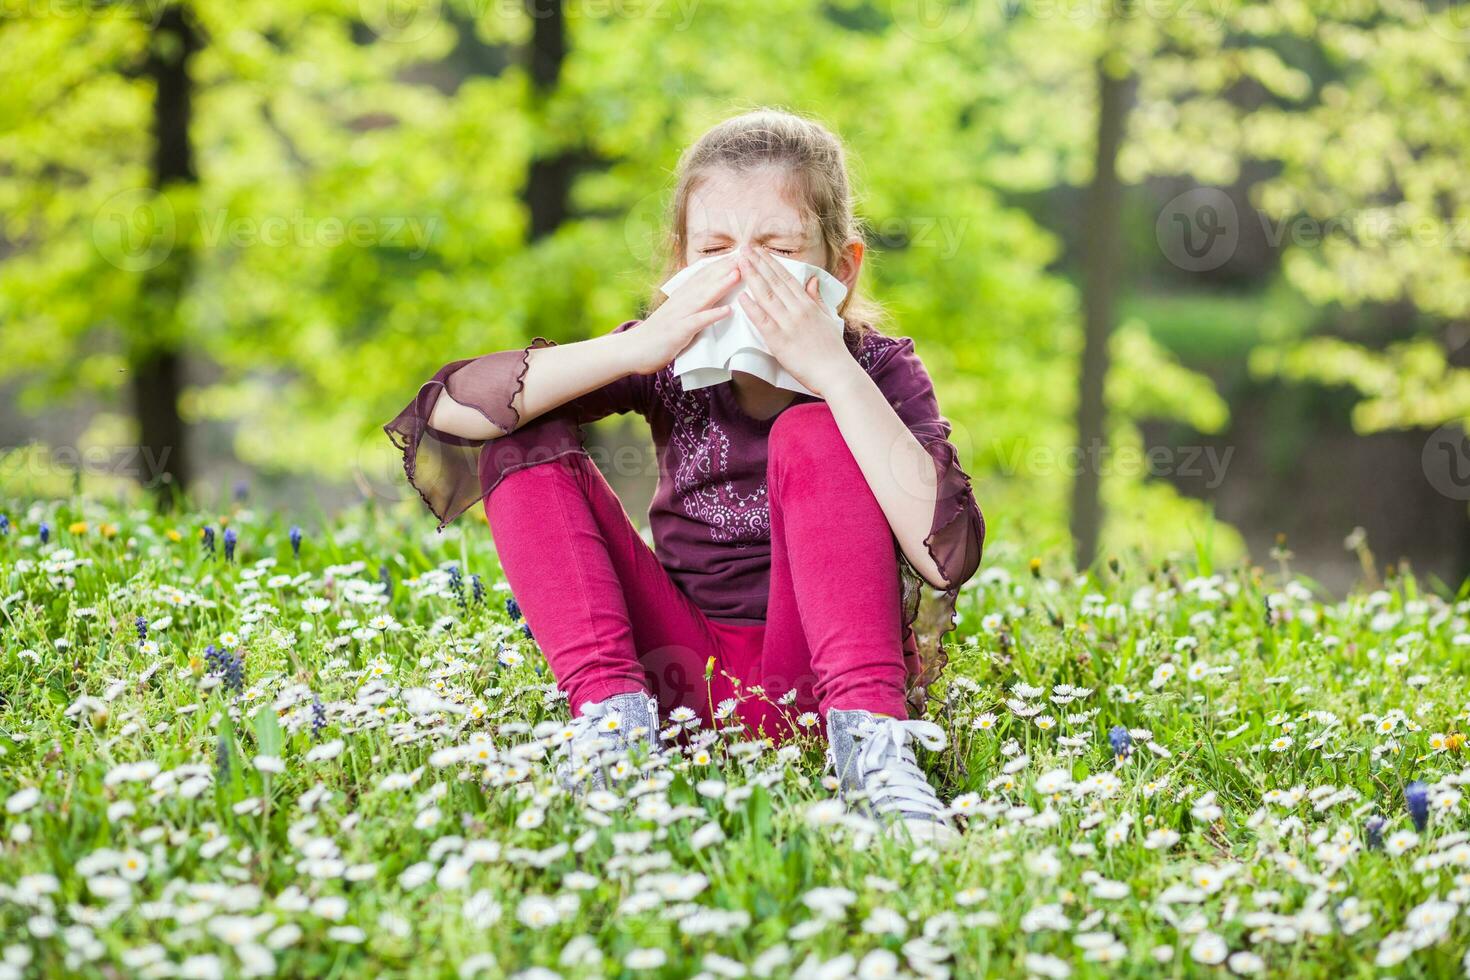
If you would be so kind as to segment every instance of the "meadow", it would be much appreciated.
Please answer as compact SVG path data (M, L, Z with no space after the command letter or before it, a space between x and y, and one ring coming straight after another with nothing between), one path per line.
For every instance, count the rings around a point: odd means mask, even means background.
M162 515L92 501L0 503L0 801L0 976L866 977L1087 976L1451 976L1469 966L1470 844L1464 801L1470 603L1397 568L1343 599L1294 576L1284 552L1265 565L1215 566L1207 549L1166 561L1123 561L1078 578L1001 541L961 598L949 669L930 709L951 747L922 755L963 827L963 843L942 852L891 841L834 798L816 735L776 749L726 721L713 732L670 718L662 753L623 765L606 791L569 796L550 777L568 713L498 569L482 520L434 534L428 522L369 509L296 529L291 515L232 509Z

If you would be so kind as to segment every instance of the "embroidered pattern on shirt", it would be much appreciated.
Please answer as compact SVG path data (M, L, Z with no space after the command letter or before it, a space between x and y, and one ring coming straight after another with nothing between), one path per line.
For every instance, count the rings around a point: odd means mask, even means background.
M656 392L673 420L670 437L678 451L678 461L671 475L676 499L681 509L690 517L707 525L713 542L756 542L769 540L770 524L766 482L763 474L755 489L748 493L741 492L728 477L730 442L729 433L711 418L711 390L707 388L686 392L670 373L660 372L655 381Z

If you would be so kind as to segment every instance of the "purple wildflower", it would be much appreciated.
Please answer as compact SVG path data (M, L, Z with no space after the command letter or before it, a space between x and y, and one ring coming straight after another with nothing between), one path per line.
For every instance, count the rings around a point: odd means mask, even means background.
M1109 730L1108 738L1114 754L1118 759L1125 759L1131 754L1133 739L1127 728L1121 725L1116 725Z
M1373 849L1381 848L1383 841L1383 831L1387 822L1382 816L1373 815L1364 823L1368 846Z
M1429 791L1427 785L1422 781L1416 780L1409 783L1405 788L1404 793L1406 804L1414 824L1417 830L1423 831L1427 825L1429 810Z

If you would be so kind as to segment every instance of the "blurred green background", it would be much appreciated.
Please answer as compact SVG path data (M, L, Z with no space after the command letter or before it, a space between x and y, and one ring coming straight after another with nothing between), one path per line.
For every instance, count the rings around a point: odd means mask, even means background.
M1289 559L1335 589L1364 573L1344 539L1361 526L1380 566L1402 557L1453 585L1470 569L1470 453L1458 424L1470 413L1470 181L1470 11L1458 3L1037 0L778 3L765 0L414 0L95 3L39 0L0 7L0 477L11 495L186 493L206 508L236 497L307 512L356 505L417 507L381 427L441 363L546 336L565 342L598 334L639 313L657 278L656 250L677 154L709 125L740 109L777 105L821 119L847 140L871 249L864 288L890 311L887 332L916 337L989 520L992 554L1092 559L1133 552ZM641 514L654 477L647 464L612 474L632 513ZM608 445L644 439L641 424L609 419L595 436Z

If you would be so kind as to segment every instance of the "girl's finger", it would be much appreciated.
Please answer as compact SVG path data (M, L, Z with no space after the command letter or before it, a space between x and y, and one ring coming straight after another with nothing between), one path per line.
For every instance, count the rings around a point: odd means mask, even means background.
M724 305L705 310L699 311L689 315L683 322L691 334L724 318L730 314L732 308L728 305Z
M751 293L747 292L741 295L738 299L742 306L763 337L769 342L773 330L778 322L764 305Z
M813 275L806 283L806 293L810 298L818 303L822 303L822 299L820 291L820 282L817 276Z
M716 272L723 263L715 263L696 274L688 285L687 291L692 310L701 310L718 300L738 282L742 274L738 264L732 262L726 270ZM705 273L711 273L708 278ZM687 290L679 290L683 293Z
M802 301L802 285L799 279L791 274L777 259L773 254L767 252L762 255L764 269L768 278L787 307L794 310Z
M762 263L760 253L756 254L742 257L748 266L750 274L747 278L749 286L748 293L752 293L762 300L775 311L788 306L776 289L776 284L769 271Z

